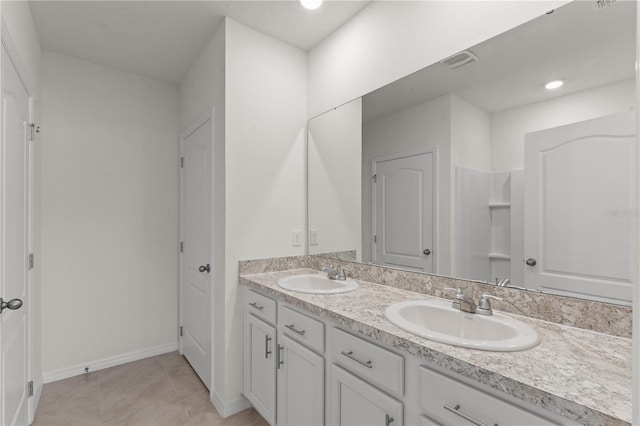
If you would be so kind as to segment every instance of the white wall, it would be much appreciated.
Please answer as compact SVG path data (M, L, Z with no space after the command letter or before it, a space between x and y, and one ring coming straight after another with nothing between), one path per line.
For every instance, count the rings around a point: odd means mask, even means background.
M180 85L180 127L183 131L207 111L214 110L214 137L212 154L213 182L212 210L213 214L212 239L212 258L213 271L211 275L212 295L212 341L212 390L215 395L224 391L226 348L224 343L225 329L225 278L228 274L235 276L234 271L225 272L225 69L225 57L226 23L223 22L206 45Z
M226 25L226 260L227 275L225 285L225 358L223 362L225 370L223 398L233 400L239 396L241 388L242 321L237 272L239 260L305 254L306 238L300 247L292 247L292 229L305 229L305 152L307 109L307 64L305 52L258 32L227 18Z
M543 14L549 10L569 2L568 0L546 1L425 1L403 2L373 2L346 24L311 50L309 54L309 116L314 116L370 92L406 75L416 71Z
M14 1L2 1L0 7L2 34L10 37L14 49L13 53L19 63L19 71L27 86L31 99L31 120L40 125L41 114L40 99L40 80L42 51L29 6L28 2ZM42 390L42 369L41 344L42 338L41 321L41 308L42 304L41 285L42 270L40 261L42 253L41 246L41 138L37 137L32 146L32 176L31 212L32 216L31 231L31 252L35 254L35 268L30 272L31 326L31 372L31 378L34 382L36 400Z
M438 254L437 259L437 274L448 274L450 269L450 216L451 179L450 175L451 99L450 94L436 99L363 124L362 204L363 208L362 230L363 240L363 261L371 261L371 230L372 225L371 192L372 160L385 155L418 151L433 147L438 147L437 161L438 175L438 212L436 237Z
M178 227L178 89L171 85L45 51L42 69L42 267L43 369L46 375L70 369L79 373L85 365L92 366L97 360L160 347L175 347L177 339Z
M340 252L355 250L357 261L362 260L361 240L362 200L361 194L362 162L362 102L360 98L312 119L309 123L308 142L308 176L309 198L308 202L309 214L309 229L318 232L318 244L309 244L309 254Z
M526 133L632 110L635 106L635 80L631 79L613 84L579 92L547 101L533 104L492 114L491 119L492 145L492 168L494 172L511 170L524 168L524 137Z

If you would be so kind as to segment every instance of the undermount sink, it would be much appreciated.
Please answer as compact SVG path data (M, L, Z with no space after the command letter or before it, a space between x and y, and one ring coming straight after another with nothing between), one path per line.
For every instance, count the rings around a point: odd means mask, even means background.
M389 321L398 327L408 332L437 342L474 349L503 352L524 350L536 346L539 342L538 335L533 328L523 322L507 316L495 313L491 316L485 316L463 312L453 308L449 302L430 300L399 302L388 306L384 314Z
M285 277L278 280L278 285L284 289L296 292L318 294L332 294L349 292L358 288L358 284L354 281L350 279L342 280L331 280L324 274L305 274Z

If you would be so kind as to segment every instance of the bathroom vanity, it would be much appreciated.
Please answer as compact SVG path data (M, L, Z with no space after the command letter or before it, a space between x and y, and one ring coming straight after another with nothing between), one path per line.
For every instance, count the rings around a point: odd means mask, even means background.
M623 425L631 423L631 340L549 322L512 315L536 330L541 342L531 349L514 352L493 352L468 349L431 341L402 330L387 320L384 315L385 308L394 303L409 300L441 300L428 295L356 279L359 289L350 292L332 295L309 294L284 290L276 284L282 277L320 272L306 269L240 275L244 296L244 370L243 393L271 425L329 425L364 424L389 426L466 424L475 425Z

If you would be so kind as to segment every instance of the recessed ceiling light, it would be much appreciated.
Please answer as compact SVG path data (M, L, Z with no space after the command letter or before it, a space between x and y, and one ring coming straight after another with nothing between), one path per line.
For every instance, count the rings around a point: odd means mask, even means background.
M557 88L561 87L564 83L564 81L562 80L553 80L555 81L551 81L545 84L545 88L549 90L557 89Z
M301 5L306 8L312 10L316 9L320 7L322 3L322 0L300 0Z

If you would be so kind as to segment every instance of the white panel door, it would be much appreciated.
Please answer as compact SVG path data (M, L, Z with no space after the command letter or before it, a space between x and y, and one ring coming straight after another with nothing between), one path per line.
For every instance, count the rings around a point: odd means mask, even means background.
M283 334L279 332L278 339L279 360L277 386L277 417L279 425L300 426L316 426L324 424L324 358L314 353Z
M28 286L27 263L28 239L28 144L27 135L28 113L28 94L9 58L3 45L2 50L2 134L0 152L0 203L1 242L0 255L0 295L5 303L9 302L8 308L3 310L0 319L0 420L2 425L27 425L28 337Z
M407 156L374 162L375 181L374 186L374 243L375 263L377 264L424 272L435 272L434 224L435 212L435 152L429 152L423 154Z
M212 277L211 272L211 176L212 118L208 117L182 138L182 194L181 198L182 212L181 301L182 335L181 346L184 355L206 386L210 389L212 380L211 312Z
M525 281L527 287L564 295L576 295L602 301L629 304L632 296L631 277L632 255L632 221L637 213L632 211L632 186L631 179L635 125L632 113L624 113L527 134L525 140Z

